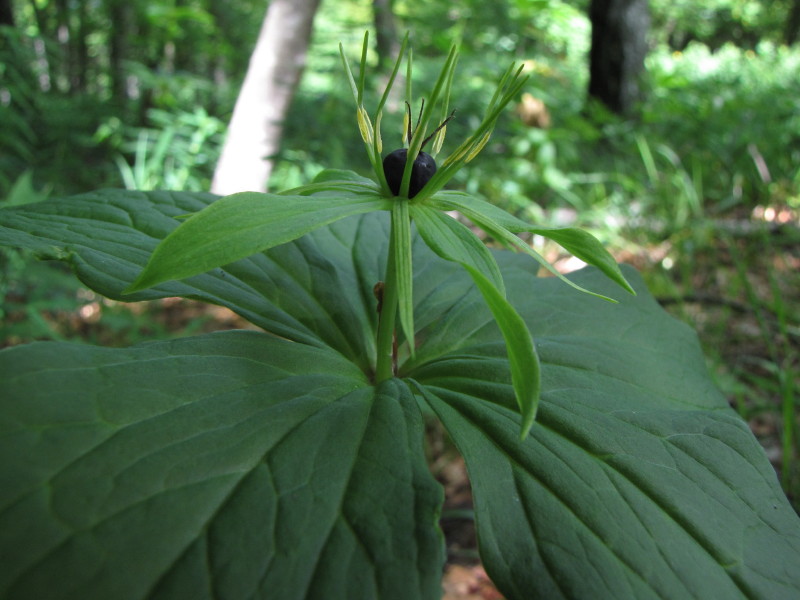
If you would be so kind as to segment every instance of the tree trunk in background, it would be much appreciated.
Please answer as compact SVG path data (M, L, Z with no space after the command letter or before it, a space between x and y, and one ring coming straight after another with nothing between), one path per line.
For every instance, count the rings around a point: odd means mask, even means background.
M113 31L109 36L109 52L112 98L121 105L125 105L129 99L124 62L130 58L130 47L129 42L132 36L132 21L134 17L132 5L124 0L112 0L107 7L109 20Z
M69 8L67 0L56 0L53 4L55 9L56 35L56 39L59 51L51 60L52 73L55 77L53 82L55 88L62 92L69 92L70 76L70 68L72 56L71 47L73 42L70 29L69 16Z
M271 0L236 103L221 156L215 170L211 192L224 195L244 191L265 191L273 165L272 158L278 150L283 129L283 123L302 73L310 40L313 19L320 0Z
M78 5L76 12L79 21L76 33L76 38L73 47L74 52L71 70L71 78L72 92L85 93L87 85L87 71L89 67L89 55L88 40L90 29L88 25L89 13L89 3L85 2Z
M794 0L790 8L785 29L784 38L787 45L791 46L797 41L800 36L800 0Z
M12 4L11 0L0 0L0 25L6 25L4 26L14 27L14 23L13 14Z
M589 15L592 26L592 40L590 56L590 74L589 95L601 101L614 112L620 114L629 113L640 96L639 80L644 68L644 60L647 49L647 36L650 20L647 0L591 0Z
M373 12L376 35L376 46L378 57L378 66L380 70L389 62L393 62L398 54L400 46L396 24L393 11L393 0L373 0Z

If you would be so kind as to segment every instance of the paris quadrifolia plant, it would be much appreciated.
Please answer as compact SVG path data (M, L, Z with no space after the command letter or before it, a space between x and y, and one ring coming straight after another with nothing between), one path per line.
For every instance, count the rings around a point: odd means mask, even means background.
M356 105L356 121L377 181L338 171L326 172L313 183L274 196L245 192L222 198L191 217L159 244L142 273L127 291L134 292L167 280L189 277L293 240L344 217L375 211L388 211L392 216L385 276L374 287L380 309L372 381L377 384L402 373L401 357L414 359L416 350L413 299L412 222L427 246L443 259L460 264L469 273L495 320L505 341L512 384L521 418L520 437L525 438L535 421L540 393L540 366L534 342L526 324L507 299L503 277L491 251L471 229L449 215L456 211L501 244L527 253L557 277L581 291L614 302L611 298L587 290L565 277L516 234L527 232L547 237L589 265L593 265L628 292L635 293L614 260L597 239L583 229L536 227L470 194L442 190L456 172L476 158L489 141L497 121L505 107L518 96L527 80L522 67L512 63L501 75L483 118L475 131L444 159L438 170L434 158L443 146L448 121L452 118L450 96L458 59L458 47L452 46L432 90L420 102L418 121L413 125L412 56L406 35L382 96L372 117L364 103L369 35L365 34L357 79L340 44L340 53ZM401 136L407 146L383 155L382 121L390 93L405 58L405 116ZM431 155L422 150L431 141Z
M454 174L490 148L498 119L527 83L522 70L513 64L503 72L478 128L453 144L453 120L464 118L451 98L458 53L450 50L434 87L414 98L407 39L376 108L366 106L367 36L357 77L341 53L356 104L355 117L375 178L340 170L325 170L308 185L278 193L241 193L221 198L202 192L102 190L73 197L0 208L0 243L30 250L39 258L67 262L84 285L119 302L185 297L229 307L259 331L223 331L113 348L66 342L39 342L0 349L0 598L11 600L156 600L209 599L439 600L446 553L442 530L444 492L426 459L425 428L437 422L460 453L469 473L479 551L487 573L508 600L539 598L800 598L800 526L759 443L709 379L695 334L663 311L632 268L619 267L594 237L576 228L548 229L524 222L473 195L444 189ZM545 235L591 266L562 277L517 234ZM406 60L405 99L395 111L403 147L385 149L381 127L394 81ZM472 230L478 230L505 247L491 250ZM537 277L542 265L559 277Z

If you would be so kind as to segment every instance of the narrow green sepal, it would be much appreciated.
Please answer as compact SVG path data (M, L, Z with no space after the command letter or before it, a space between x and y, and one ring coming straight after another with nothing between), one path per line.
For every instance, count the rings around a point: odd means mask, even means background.
M514 308L491 282L480 272L466 264L464 266L472 277L494 317L505 341L514 392L521 416L520 439L524 440L532 428L538 409L541 390L541 372L539 358L531 335L524 321Z
M356 195L344 192L340 195L292 196L251 192L243 192L219 199L181 223L159 243L142 272L123 293L128 294L168 281L191 277L298 238L311 231L349 216L390 208L391 201L376 194Z
M392 210L392 226L395 233L395 242L393 248L395 260L395 268L400 324L404 335L408 343L409 351L413 358L415 351L415 345L413 309L413 279L411 233L411 220L408 200L395 199Z

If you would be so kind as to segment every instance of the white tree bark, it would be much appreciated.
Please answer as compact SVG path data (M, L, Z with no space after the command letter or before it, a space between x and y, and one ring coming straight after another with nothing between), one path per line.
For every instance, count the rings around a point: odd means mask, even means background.
M211 191L223 195L244 191L265 191L273 165L273 157L278 151L283 129L283 122L305 65L307 49L310 41L313 20L320 0L271 0L236 103L221 156L215 170Z

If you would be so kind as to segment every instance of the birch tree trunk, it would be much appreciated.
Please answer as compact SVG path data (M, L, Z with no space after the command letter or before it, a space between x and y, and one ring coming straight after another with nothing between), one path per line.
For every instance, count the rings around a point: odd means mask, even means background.
M319 0L271 0L236 103L221 156L215 170L211 192L224 195L242 191L265 191L273 165L273 157L278 151L283 129L283 123L304 67L315 13L319 5Z

